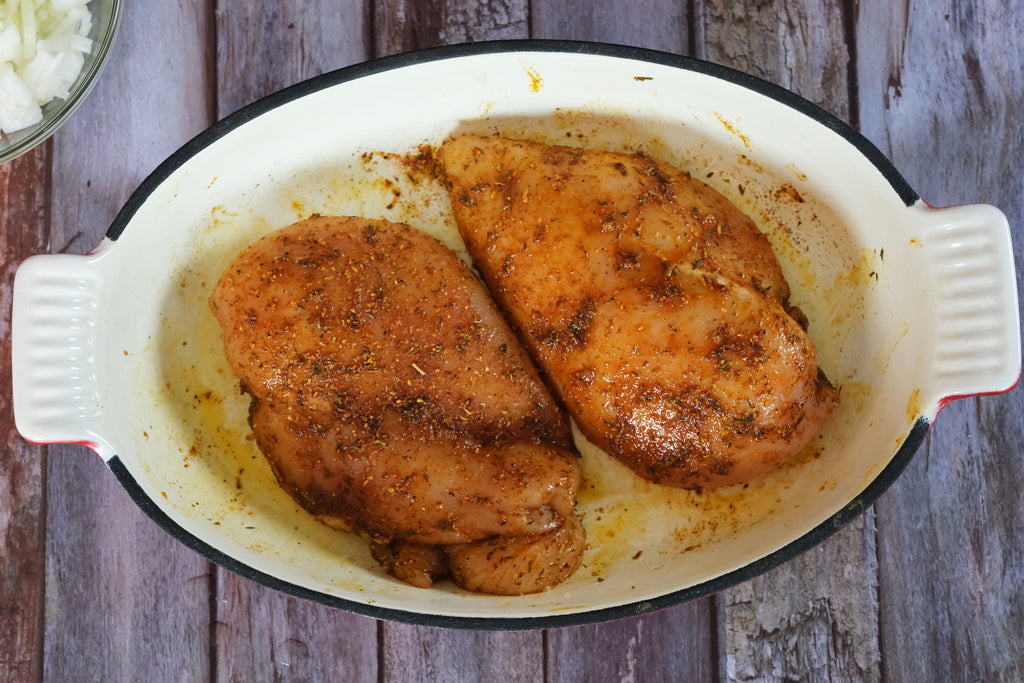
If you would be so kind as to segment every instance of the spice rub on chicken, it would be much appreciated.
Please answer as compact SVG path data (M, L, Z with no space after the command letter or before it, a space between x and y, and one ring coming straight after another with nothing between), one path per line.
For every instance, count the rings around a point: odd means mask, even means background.
M782 464L814 437L833 410L839 395L817 366L815 350L799 320L804 317L788 303L790 291L769 242L748 217L715 190L666 163L644 154L623 154L546 145L525 141L464 135L450 139L437 150L456 220L471 256L500 305L584 434L646 480L686 488L718 487L746 481Z
M226 359L251 397L250 421L257 443L284 489L304 508L330 526L369 538L373 555L395 577L422 588L447 575L465 589L495 594L524 594L544 590L566 579L580 564L586 536L574 510L581 465L573 453L567 419L539 377L527 355L468 266L438 240L405 225L358 218L314 217L270 234L250 246L231 263L212 292L211 307L224 332Z

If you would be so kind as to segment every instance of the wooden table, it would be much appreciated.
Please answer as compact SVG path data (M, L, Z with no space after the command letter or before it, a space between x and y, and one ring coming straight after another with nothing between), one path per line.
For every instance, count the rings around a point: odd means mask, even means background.
M934 206L983 201L1004 209L1014 229L1018 264L1024 235L1024 11L1003 0L688 0L450 0L428 4L405 0L219 0L128 2L110 65L92 96L51 142L0 169L0 242L2 246L0 416L4 438L0 461L0 678L7 680L147 681L260 680L364 681L449 680L751 680L1024 681L1024 448L1022 392L959 401L945 409L907 471L863 516L820 546L763 576L707 598L651 614L604 624L525 632L462 632L379 622L285 596L224 571L172 539L133 505L100 460L81 446L32 446L16 435L10 405L10 295L14 269L23 258L38 252L82 253L94 247L129 194L168 154L214 121L265 94L319 73L387 54L440 44L502 38L567 38L623 43L686 54L735 67L790 88L857 127L893 160L919 194Z

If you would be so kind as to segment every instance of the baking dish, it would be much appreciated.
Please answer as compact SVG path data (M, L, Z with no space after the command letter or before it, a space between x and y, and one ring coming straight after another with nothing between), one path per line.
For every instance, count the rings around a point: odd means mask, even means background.
M97 452L141 508L179 540L229 569L291 594L376 617L451 627L530 628L585 623L649 611L714 592L774 567L819 542L861 512L900 474L943 406L954 398L1008 390L1020 375L1020 338L1015 273L1006 218L994 207L980 205L935 209L921 201L879 150L845 124L786 90L707 62L633 48L581 43L526 41L462 45L399 55L332 72L269 96L214 124L158 166L125 204L101 244L86 256L40 255L25 261L15 277L12 330L15 416L20 433L33 442L81 442ZM223 357L220 334L206 304L211 289L231 257L264 233L316 213L390 218L436 235L465 257L441 185L420 172L424 149L457 132L480 132L624 151L643 150L686 169L728 196L757 222L774 244L827 374L841 389L840 408L821 434L790 464L748 485L701 492L666 489L640 479L580 438L585 477L578 504L590 539L582 568L565 583L543 594L510 598L463 593L447 582L425 591L399 583L379 569L362 541L316 523L281 491L247 431L247 403Z

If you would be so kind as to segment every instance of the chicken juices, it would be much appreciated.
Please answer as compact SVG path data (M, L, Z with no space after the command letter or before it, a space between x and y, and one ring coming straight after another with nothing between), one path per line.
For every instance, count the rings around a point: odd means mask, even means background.
M562 582L578 568L587 542L574 508L581 473L566 419L513 334L465 263L439 241L406 225L354 218L315 217L272 233L250 246L232 262L214 289L209 303L223 330L226 359L251 397L250 421L256 440L282 487L304 508L326 524L368 538L374 557L395 577L422 588L447 575L466 590L512 595L541 591Z
M686 488L716 487L744 482L784 463L816 435L833 410L839 395L817 366L815 351L801 323L802 315L788 305L790 291L769 242L748 217L716 191L666 163L643 154L631 155L547 145L525 141L464 135L448 140L437 152L459 230L497 302L586 437L651 482Z

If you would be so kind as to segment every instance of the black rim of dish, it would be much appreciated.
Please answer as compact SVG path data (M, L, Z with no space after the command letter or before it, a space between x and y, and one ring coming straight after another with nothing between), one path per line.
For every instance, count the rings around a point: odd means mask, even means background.
M705 74L765 95L815 120L853 145L877 169L907 207L913 205L919 198L895 167L872 143L847 124L816 105L786 89L738 71L698 59L646 49L589 42L530 40L484 42L440 47L384 57L323 74L267 96L218 121L177 150L152 172L125 203L107 232L108 239L117 240L140 207L166 178L199 152L227 134L264 113L309 94L342 83L407 66L447 59L512 52L551 52L608 57L657 64ZM284 593L370 617L427 626L470 629L511 630L572 626L640 615L704 597L750 579L784 563L816 545L859 515L897 479L925 438L930 422L921 416L886 467L860 494L827 520L784 547L745 566L705 582L658 597L606 608L556 615L532 617L457 617L379 607L318 592L283 580L237 560L191 534L169 517L143 489L117 455L107 464L134 502L163 529L188 547L230 571Z

